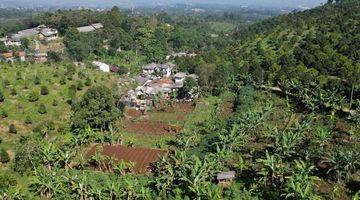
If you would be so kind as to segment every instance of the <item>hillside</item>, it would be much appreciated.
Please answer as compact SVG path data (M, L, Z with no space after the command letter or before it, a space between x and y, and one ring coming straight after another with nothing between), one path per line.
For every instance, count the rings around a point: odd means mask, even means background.
M359 200L360 190L360 2L356 0L341 0L334 2L330 0L327 4L309 10L287 14L252 23L244 21L242 14L223 12L205 13L175 12L171 15L165 12L153 13L145 16L123 13L116 7L106 11L80 10L60 10L41 14L38 19L41 24L57 29L66 50L59 53L51 52L52 58L43 63L34 63L17 59L13 62L0 64L1 89L0 94L0 199L81 199L85 200L116 199L173 199L222 200L226 199L253 200L263 199L276 200ZM90 23L101 23L101 28L88 32L81 32L76 28ZM257 17L274 15L263 10L254 13ZM16 48L25 48L27 52L33 51L23 45Z
M235 34L235 39L239 43L232 48L236 50L231 53L235 61L239 60L240 72L250 74L257 84L268 84L272 86L278 86L284 90L294 94L311 109L315 109L325 104L332 109L354 110L359 109L359 102L354 101L359 98L360 68L360 42L359 26L360 20L360 13L358 12L360 5L359 1L347 1L343 0L303 12L297 12L257 23Z

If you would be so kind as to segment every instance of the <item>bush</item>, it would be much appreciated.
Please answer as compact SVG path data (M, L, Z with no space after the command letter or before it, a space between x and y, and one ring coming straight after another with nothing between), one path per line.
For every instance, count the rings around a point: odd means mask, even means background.
M10 95L14 96L17 95L17 92L15 88L12 88L10 91Z
M60 79L60 83L61 85L65 85L66 83L66 77L64 76L63 75Z
M7 153L2 147L0 150L0 162L2 163L6 163L10 161L9 155Z
M69 81L73 80L73 75L69 74L68 76L67 74L67 80L69 80Z
M68 90L68 95L69 99L74 100L76 98L77 86L75 85L71 85Z
M87 76L86 75L83 71L79 71L78 73L78 77L81 79L83 79Z
M77 90L80 91L83 89L83 84L80 80L77 85Z
M10 85L10 83L8 79L3 79L3 86L6 87Z
M47 112L45 105L42 103L41 103L38 109L38 112L41 114L46 114Z
M92 81L91 80L88 76L85 81L85 85L88 86L88 87L92 85Z
M41 93L40 91L41 95L48 95L49 93L49 91L47 87L45 86L41 86Z
M55 106L53 107L58 106L58 102L55 98L52 103L52 106Z
M0 117L3 118L7 118L8 117L8 113L3 109L1 109L0 112Z
M76 66L73 64L69 64L68 66L67 64L66 71L67 69L66 74L69 75L74 75L76 72Z
M0 102L3 102L5 99L5 97L2 91L0 91Z
M34 80L34 84L37 85L39 85L41 82L39 77L37 76L35 76Z
M26 116L25 120L25 124L29 124L28 125L32 124L32 120L30 116Z
M17 134L17 130L14 124L10 124L9 129L9 133L16 134Z
M22 80L22 75L20 71L17 71L16 74L16 80Z
M9 189L9 188L17 185L17 183L16 179L13 174L5 171L1 171L0 174L0 191L5 191Z
M73 128L84 128L89 125L92 128L103 129L107 130L112 123L118 119L120 113L116 106L116 102L110 89L104 86L97 86L88 90L84 95L81 101L75 105L73 109L74 113L71 119Z
M55 123L51 121L48 122L47 123L46 121L45 126L47 129L48 130L52 131L55 130Z
M35 102L39 100L39 96L37 92L36 91L32 91L29 95L28 98L29 102Z

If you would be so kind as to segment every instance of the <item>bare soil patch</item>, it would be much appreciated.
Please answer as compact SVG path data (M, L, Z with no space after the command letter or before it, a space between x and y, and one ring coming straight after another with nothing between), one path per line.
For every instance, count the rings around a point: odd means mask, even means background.
M153 123L149 122L137 122L128 124L125 130L128 132L133 132L138 133L160 135L173 135L179 132L183 129L183 126L175 126L167 124L162 123L158 123L154 122Z

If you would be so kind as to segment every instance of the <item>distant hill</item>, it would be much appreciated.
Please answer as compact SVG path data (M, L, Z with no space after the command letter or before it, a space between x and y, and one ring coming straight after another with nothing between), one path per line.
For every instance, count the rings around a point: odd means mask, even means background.
M41 7L39 6L48 7L74 7L78 6L93 7L109 7L115 5L119 5L124 7L139 6L167 5L180 3L191 4L224 4L239 5L250 6L273 7L280 7L303 8L309 8L320 5L320 4L325 2L325 0L274 0L270 1L266 0L228 0L220 2L216 0L158 0L154 1L146 0L126 0L122 1L112 0L68 0L58 1L36 0L14 0L12 1L6 0L4 1L0 1L0 6L11 7L15 7L19 6L24 7Z

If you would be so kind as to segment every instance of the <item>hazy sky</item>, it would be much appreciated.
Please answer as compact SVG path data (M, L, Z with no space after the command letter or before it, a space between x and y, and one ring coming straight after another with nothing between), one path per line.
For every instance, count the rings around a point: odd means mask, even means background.
M16 5L29 6L39 6L37 5L50 6L105 6L103 7L114 5L130 5L134 6L149 5L162 5L178 3L199 4L227 4L242 5L255 6L288 7L300 7L298 6L307 7L313 7L325 2L327 0L0 0L0 5L5 6L12 6Z

